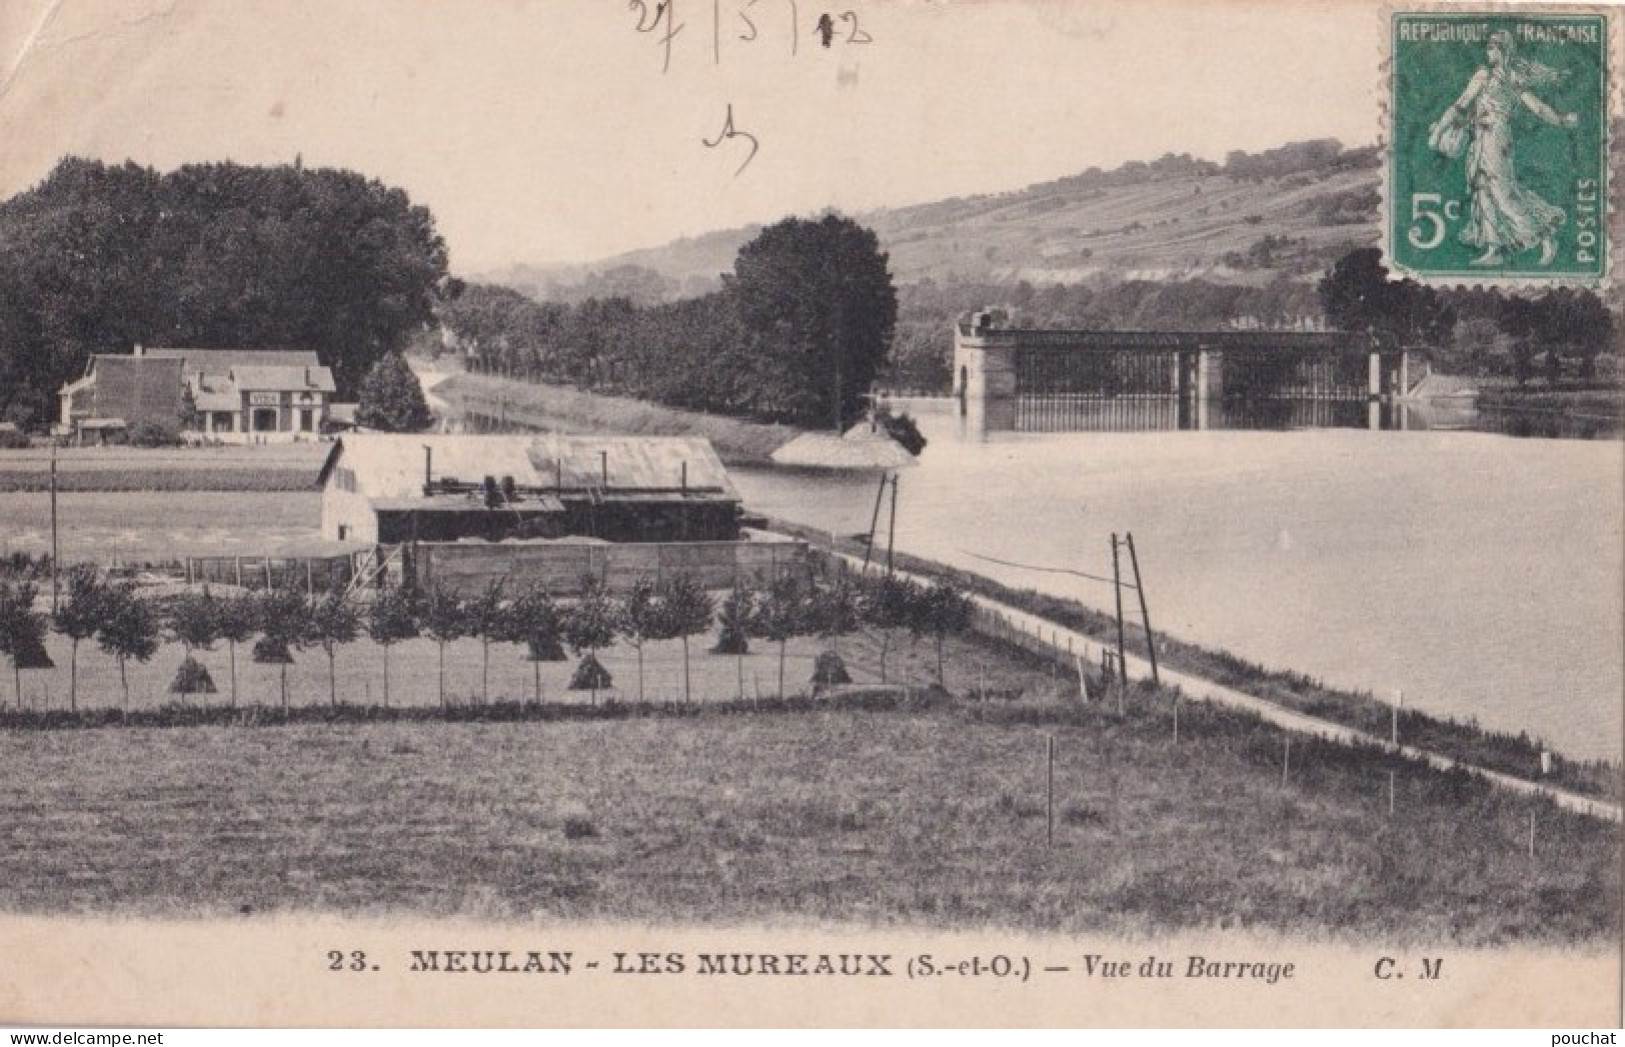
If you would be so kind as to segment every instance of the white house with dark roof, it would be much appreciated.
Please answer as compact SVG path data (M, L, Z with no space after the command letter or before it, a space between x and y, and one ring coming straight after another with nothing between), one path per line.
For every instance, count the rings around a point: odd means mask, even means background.
M331 370L321 365L316 352L305 350L259 350L148 348L136 347L136 355L154 359L180 361L181 371L198 416L198 428L205 438L233 443L316 440L329 416L336 388Z

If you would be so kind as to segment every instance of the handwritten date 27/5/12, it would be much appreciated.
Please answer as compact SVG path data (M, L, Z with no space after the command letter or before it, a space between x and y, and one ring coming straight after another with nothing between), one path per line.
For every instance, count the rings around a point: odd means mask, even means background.
M752 44L778 33L787 42L791 58L799 53L801 14L796 0L710 0L711 51L713 64L721 64L725 44ZM675 43L688 24L678 14L678 0L656 0L651 7L649 0L629 0L628 9L636 14L635 30L641 34L650 34L661 51L663 73L669 72ZM873 35L861 24L856 11L848 10L834 14L825 10L811 20L811 30L823 50L838 45L861 45L874 43ZM684 11L691 10L685 0Z
M790 58L798 55L802 16L797 0L710 0L711 47L713 64L721 65L725 37L729 45L753 45L776 33L787 39ZM675 45L688 24L678 10L678 0L629 0L628 9L636 15L635 32L648 35L660 50L662 75L670 71ZM873 36L861 24L857 12L849 10L836 13L820 11L815 19L808 16L812 33L821 49L874 43ZM721 129L714 137L702 137L701 142L708 149L717 149L730 140L748 148L735 171L736 178L751 164L760 149L760 138L736 124L733 103L728 103ZM703 0L682 0L685 13L703 9Z

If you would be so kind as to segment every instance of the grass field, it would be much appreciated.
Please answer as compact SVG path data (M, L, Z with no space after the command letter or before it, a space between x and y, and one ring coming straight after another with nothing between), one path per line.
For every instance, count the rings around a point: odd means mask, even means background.
M99 492L299 491L313 489L317 473L331 445L308 443L146 449L129 447L64 448L58 451L58 491ZM45 492L49 490L50 450L46 448L0 451L0 492Z
M320 496L317 491L285 493L262 491L192 491L179 500L174 494L158 491L126 492L67 492L58 497L59 540L63 562L91 561L106 564L174 561L189 555L321 555L344 547L320 540ZM19 552L37 555L51 552L50 500L43 491L0 493L0 555Z
M1189 929L1272 929L1311 939L1406 943L1603 942L1618 933L1618 827L1503 794L1466 775L1442 775L1372 754L1295 738L1289 780L1281 778L1282 735L1253 719L1194 703L1184 707L1174 743L1167 697L1136 691L1124 717L1100 702L1085 708L1057 700L1042 674L989 648L956 648L951 679L978 664L1031 688L1023 700L981 703L944 699L927 708L754 713L735 707L677 717L535 723L385 723L0 732L0 781L9 814L0 832L0 908L11 911L194 915L307 912L717 923L800 921L1146 935ZM1055 737L1055 842L1046 844L1045 743ZM1387 814L1387 770L1396 770L1396 813ZM1531 813L1538 824L1535 857L1525 842Z

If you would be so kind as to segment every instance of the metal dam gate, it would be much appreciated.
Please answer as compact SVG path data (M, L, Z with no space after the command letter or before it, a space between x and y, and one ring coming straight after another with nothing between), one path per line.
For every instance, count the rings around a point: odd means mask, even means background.
M1409 388L1409 362L1406 350L1381 347L1367 335L1357 333L1246 331L1194 332L1038 330L995 328L979 313L970 324L955 325L954 388L970 428L977 432L1020 431L1050 432L1319 427L1358 424L1382 427L1389 406Z

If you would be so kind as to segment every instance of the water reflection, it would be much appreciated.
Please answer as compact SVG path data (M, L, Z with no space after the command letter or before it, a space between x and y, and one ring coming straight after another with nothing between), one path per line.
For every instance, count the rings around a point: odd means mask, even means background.
M1127 394L1116 396L1058 393L1020 395L1014 405L1012 431L1043 433L1088 432L1152 432L1230 430L1288 431L1310 429L1364 429L1378 431L1480 431L1518 437L1556 439L1618 439L1625 436L1625 429L1616 418L1570 414L1538 409L1479 409L1471 398L1369 401L1363 397L1228 397L1199 402L1185 396ZM974 429L962 425L961 432L970 436Z

